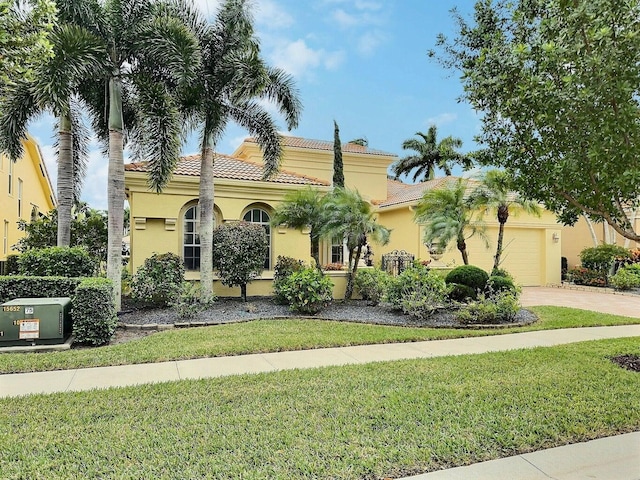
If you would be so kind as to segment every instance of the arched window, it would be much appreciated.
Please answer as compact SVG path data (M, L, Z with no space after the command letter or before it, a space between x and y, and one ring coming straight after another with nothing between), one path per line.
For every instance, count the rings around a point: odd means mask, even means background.
M267 238L267 243L268 247L264 265L264 269L270 269L271 251L271 232L270 219L269 215L265 210L258 208L253 208L245 213L243 220L251 223L258 224L262 225L265 230Z
M186 270L199 270L200 266L200 252L199 229L199 206L196 204L189 207L185 212L183 219L183 257L184 265Z

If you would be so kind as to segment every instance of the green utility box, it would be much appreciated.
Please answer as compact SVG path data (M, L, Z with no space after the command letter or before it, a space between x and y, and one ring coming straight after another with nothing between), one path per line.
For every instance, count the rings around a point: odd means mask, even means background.
M26 298L16 299L2 304L0 315L0 346L33 345L42 345L64 343L71 333L71 302L69 297L61 297L57 298Z

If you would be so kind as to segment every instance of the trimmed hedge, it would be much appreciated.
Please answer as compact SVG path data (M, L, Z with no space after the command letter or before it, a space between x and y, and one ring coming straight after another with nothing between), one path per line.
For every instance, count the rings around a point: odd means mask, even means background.
M5 276L0 278L0 304L18 298L68 297L72 297L77 287L81 282L82 278L52 277L18 276Z
M1 275L15 275L19 274L19 266L18 262L20 255L16 254L7 255L4 270Z
M477 291L483 291L490 276L485 271L478 267L471 265L463 265L455 268L446 276L445 280L447 284L458 284L465 285L472 288Z
M117 324L117 317L115 309L112 281L105 278L89 278L83 279L76 289L72 301L73 332L76 340L81 343L97 346L108 343L114 334Z
M184 268L182 260L178 255L171 253L165 253L161 254L155 253L150 257L145 259L144 263L136 272L130 284L131 294L132 298L136 301L152 307L165 307L177 301L183 289L184 273Z
M29 250L20 255L18 262L20 274L27 276L52 276L75 277L88 277L93 275L96 267L96 263L85 249L81 247L50 247L46 248Z

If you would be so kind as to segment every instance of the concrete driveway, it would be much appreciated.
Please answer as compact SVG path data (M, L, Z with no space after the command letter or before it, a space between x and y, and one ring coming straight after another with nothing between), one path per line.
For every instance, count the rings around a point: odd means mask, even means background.
M523 306L536 306L541 305L562 306L632 317L640 318L640 295L620 294L609 291L601 292L589 290L576 290L564 288L544 287L523 287L521 302Z

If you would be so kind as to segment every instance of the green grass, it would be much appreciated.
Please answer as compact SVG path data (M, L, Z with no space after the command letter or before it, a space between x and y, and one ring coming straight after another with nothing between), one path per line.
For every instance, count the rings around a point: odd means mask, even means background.
M640 374L617 367L607 357L638 350L638 338L585 342L556 347L441 358L392 362L168 383L99 391L30 396L26 399L0 399L0 462L3 479L135 478L154 479L202 478L231 479L393 478L451 466L467 464L640 429Z
M0 354L0 373L9 373L157 362L184 359L342 346L398 342L407 342L500 334L535 330L640 323L640 319L617 316L560 307L534 307L541 320L527 327L481 330L417 328L383 326L316 320L265 320L198 328L172 330L154 334L142 339L120 344L90 349L77 349L61 352L18 354Z

